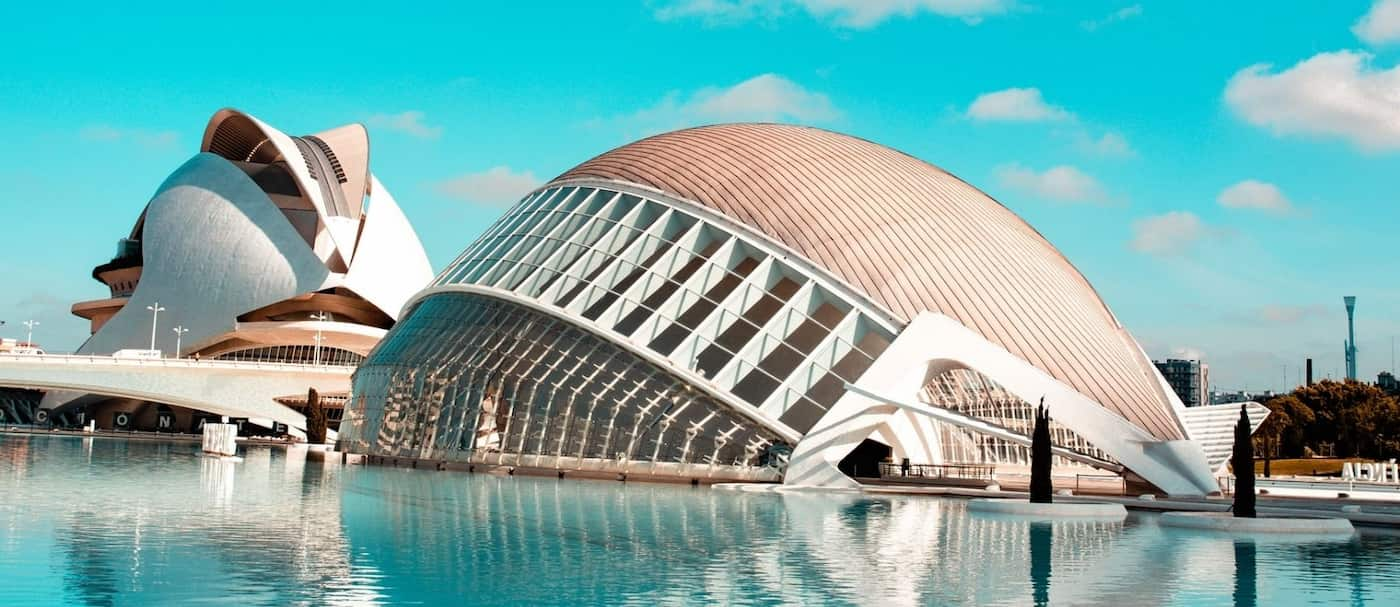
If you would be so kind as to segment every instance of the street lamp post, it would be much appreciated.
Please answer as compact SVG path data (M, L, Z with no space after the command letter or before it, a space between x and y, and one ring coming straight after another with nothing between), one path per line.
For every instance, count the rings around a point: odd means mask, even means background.
M174 353L174 358L179 359L181 356L181 350L182 336L189 331L182 326L177 326L173 328L173 330L177 336L176 347Z
M153 318L152 320L150 350L152 351L156 351L156 333L158 318L158 313L165 310L157 301L145 308L153 312Z
M328 321L331 317L323 311L311 315L311 319L317 321L315 337L314 364L321 365L321 351L323 338L322 331L322 323Z
M33 341L32 337L33 333L33 328L41 324L39 321L33 320L26 320L23 324L27 327L27 334L26 343L29 347L33 347Z

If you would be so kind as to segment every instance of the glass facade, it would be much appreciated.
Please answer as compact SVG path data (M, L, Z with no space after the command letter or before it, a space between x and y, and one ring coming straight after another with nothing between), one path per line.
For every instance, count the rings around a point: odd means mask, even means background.
M475 294L448 292L425 297L395 326L357 372L340 437L343 450L387 456L563 468L591 461L693 465L744 469L771 468L776 475L791 447L770 431L622 347L560 319L503 300Z
M1027 437L1033 434L1035 405L1024 401L984 375L968 369L956 369L933 376L919 397L929 404L982 420ZM1029 465L1031 460L1029 447L994 436L982 434L939 421L933 421L938 430L944 461L962 463ZM1106 462L1114 462L1112 457L1052 418L1050 428L1053 444ZM1054 465L1088 467L1082 463L1056 456Z
M318 349L315 345L283 345L279 346L261 346L221 353L211 358L218 360L299 364L313 364L319 360L319 364L335 366L355 366L362 363L366 357L358 353L330 346L322 346Z
M434 286L471 285L503 290L586 319L595 328L659 354L799 434L809 429L844 392L844 383L857 379L893 339L893 330L880 324L866 304L838 294L828 279L819 277L761 238L708 218L684 206L633 193L600 187L563 186L537 191L508 212L436 279Z

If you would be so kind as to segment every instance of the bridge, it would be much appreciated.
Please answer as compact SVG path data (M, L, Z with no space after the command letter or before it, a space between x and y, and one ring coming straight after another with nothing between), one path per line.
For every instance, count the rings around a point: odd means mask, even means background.
M0 387L72 392L161 403L223 416L245 418L270 427L272 422L279 422L296 431L305 431L306 417L274 399L294 395L305 395L309 387L324 392L348 392L354 367L344 366L212 360L117 358L108 356L0 354Z

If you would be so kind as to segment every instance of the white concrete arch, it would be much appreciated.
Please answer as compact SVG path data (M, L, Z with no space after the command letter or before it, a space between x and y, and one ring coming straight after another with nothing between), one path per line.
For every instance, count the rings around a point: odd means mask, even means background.
M941 456L930 419L952 420L918 399L918 393L931 378L955 368L968 368L994 380L1023 401L1034 403L1043 397L1052 417L1113 458L1124 467L1170 495L1204 495L1219 490L1201 449L1194 441L1160 441L1118 415L948 317L928 312L919 315L853 386L804 437L793 452L785 478L787 484L805 486L849 487L856 484L837 469L837 464L863 440L874 435L891 446L899 457L909 457L916 461L935 462Z

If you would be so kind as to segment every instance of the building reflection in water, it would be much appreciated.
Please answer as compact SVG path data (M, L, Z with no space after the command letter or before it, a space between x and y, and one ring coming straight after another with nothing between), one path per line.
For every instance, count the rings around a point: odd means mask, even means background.
M241 464L199 461L190 448L48 438L18 440L0 435L0 563L20 555L38 565L0 583L0 598L15 596L89 604L187 603L217 596L250 604L737 604L756 605L838 603L894 605L1229 604L1277 604L1281 598L1310 597L1321 602L1399 604L1400 573L1388 564L1400 551L1400 536L1338 542L1239 543L1216 535L1165 530L1151 517L1133 513L1125 522L1037 521L969 514L962 500L827 493L750 493L686 486L453 473L306 462L301 450L248 449Z
M43 452L41 457L26 458L30 467L16 466L18 440L0 436L0 538L0 562L4 562L12 546L28 546L26 557L48 565L46 575L0 581L1 597L33 590L33 601L100 605L123 604L172 604L251 597L244 604L371 604L382 598L371 583L375 573L367 567L354 567L341 528L338 482L324 482L345 473L338 465L307 464L304 450L252 449L242 464L197 457L197 446L53 437L33 438ZM24 475L22 482L9 482L3 473Z

